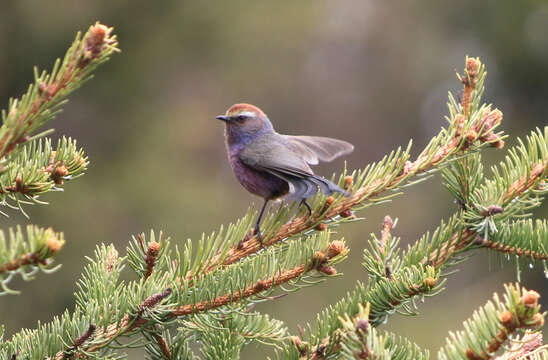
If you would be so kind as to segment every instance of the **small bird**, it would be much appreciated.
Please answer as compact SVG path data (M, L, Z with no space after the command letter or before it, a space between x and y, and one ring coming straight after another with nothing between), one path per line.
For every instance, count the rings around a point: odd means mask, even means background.
M305 136L293 136L280 134L275 131L269 119L262 110L253 105L242 103L233 105L227 110L225 115L220 115L215 118L225 122L225 143L230 164L236 177L243 187L250 192L263 198L264 202L255 224L254 232L262 246L262 235L260 229L260 225L262 217L269 201L280 199L291 201L299 201L305 206L311 215L312 211L306 200L317 193L319 188L326 196L336 192L349 196L347 192L325 178L315 175L309 165L316 165L320 161L331 161L340 156L351 153L354 149L353 145L345 141L325 137Z

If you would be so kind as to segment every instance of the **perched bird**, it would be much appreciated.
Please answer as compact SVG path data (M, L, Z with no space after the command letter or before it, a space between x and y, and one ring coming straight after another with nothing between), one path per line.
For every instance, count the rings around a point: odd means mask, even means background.
M290 201L300 200L311 214L311 209L306 199L316 194L319 188L326 196L336 192L348 195L343 189L328 180L314 174L309 165L316 165L320 161L329 161L353 151L353 145L345 141L324 137L283 135L276 132L266 114L257 107L249 104L242 103L231 106L224 115L215 117L225 123L225 143L230 164L235 175L242 186L250 192L263 198L264 202L255 224L254 231L262 245L262 236L260 230L260 223L269 200L284 199Z

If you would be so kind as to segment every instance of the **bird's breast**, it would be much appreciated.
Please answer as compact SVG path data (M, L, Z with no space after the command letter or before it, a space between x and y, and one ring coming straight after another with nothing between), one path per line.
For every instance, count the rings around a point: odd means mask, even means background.
M275 199L283 196L287 194L289 190L289 186L286 181L276 176L266 172L256 170L246 165L239 160L237 155L229 155L230 162L234 173L241 185L248 191L256 195L266 199Z

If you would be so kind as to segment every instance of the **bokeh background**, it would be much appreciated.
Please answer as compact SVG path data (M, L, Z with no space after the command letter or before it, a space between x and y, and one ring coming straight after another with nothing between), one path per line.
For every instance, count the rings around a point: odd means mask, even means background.
M241 216L251 204L260 205L260 200L246 193L233 177L225 155L222 125L213 118L235 102L248 102L258 105L269 115L281 133L333 136L355 143L356 150L348 159L349 168L361 168L412 138L417 152L444 124L446 92L460 90L453 71L463 69L465 55L480 56L489 70L485 99L504 111L503 129L511 136L506 145L516 144L516 138L548 123L548 2L528 0L386 2L365 0L345 1L106 1L3 1L0 13L0 100L5 109L10 96L20 96L32 80L32 66L49 69L57 57L62 56L78 30L85 30L97 20L115 28L123 52L98 70L95 78L72 96L64 111L53 123L57 136L65 134L75 137L86 150L91 162L87 176L66 185L65 193L51 193L45 197L52 205L27 207L32 222L64 231L68 242L57 258L64 268L51 276L41 275L34 282L14 284L23 295L0 298L0 319L10 334L73 307L74 284L97 243L114 243L122 252L131 235L154 228L163 231L177 241L195 239ZM384 215L400 218L395 234L400 235L405 246L455 211L455 205L437 177L412 188L391 203L367 209L362 214L366 220L344 226L339 231L349 242L351 257L338 268L346 275L258 307L287 323L293 333L297 325L315 320L315 314L367 277L360 264L362 250L371 232L378 232ZM436 353L450 330L460 329L463 320L508 282L516 279L514 264L479 251L448 279L446 292L421 304L419 318L409 319L395 314L384 327L406 336ZM523 269L523 283L542 292L545 307L548 291L541 265ZM317 173L328 175L343 168L342 161L317 167ZM501 158L505 151L486 150L485 159L488 165ZM242 354L246 360L264 355L265 348L249 348ZM4 227L28 221L14 211L9 219L2 220ZM547 218L548 205L535 212L535 216ZM133 353L130 358L142 358L141 353Z

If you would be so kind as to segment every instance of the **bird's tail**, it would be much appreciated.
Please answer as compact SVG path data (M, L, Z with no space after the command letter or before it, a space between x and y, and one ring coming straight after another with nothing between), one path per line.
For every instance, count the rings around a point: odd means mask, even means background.
M316 175L314 175L309 178L317 185L318 185L322 192L326 195L330 195L336 192L340 193L348 197L350 196L350 193L339 187L339 186L324 178Z
M319 188L324 195L331 195L336 192L347 196L351 195L337 185L326 179L316 175L312 175L306 178L300 177L290 177L286 176L285 178L290 185L290 192L286 198L286 199L291 201L298 200L304 200L317 194Z

